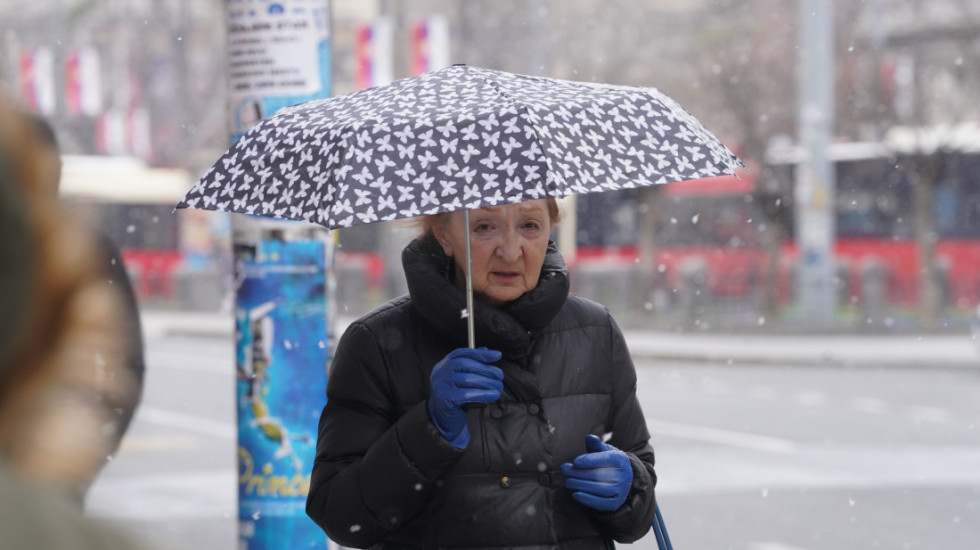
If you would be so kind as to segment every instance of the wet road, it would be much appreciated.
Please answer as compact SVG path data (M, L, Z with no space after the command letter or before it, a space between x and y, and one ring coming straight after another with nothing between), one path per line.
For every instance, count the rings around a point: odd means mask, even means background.
M980 427L980 371L902 370L643 363L638 365L638 392L652 432L658 460L660 502L672 539L678 548L750 550L835 550L853 548L973 550L980 541ZM121 450L93 488L87 501L90 514L110 519L165 548L236 549L234 374L231 343L227 338L152 337L147 340L148 366L144 400ZM632 546L638 549L656 549L652 534Z

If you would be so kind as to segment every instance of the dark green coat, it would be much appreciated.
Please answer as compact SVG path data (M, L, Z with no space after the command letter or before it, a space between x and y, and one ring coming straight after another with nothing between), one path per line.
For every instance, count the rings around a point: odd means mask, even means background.
M551 244L537 287L501 309L476 302L476 345L502 351L505 390L499 403L470 409L468 423L472 437L468 449L458 450L442 438L428 417L426 406L431 368L453 349L466 346L465 300L444 269L450 263L432 239L419 239L408 246L402 255L410 294L387 303L352 324L338 343L327 387L328 400L321 417L307 512L335 542L349 547L514 548L604 548L604 538L630 543L647 533L654 515L654 459L644 418L635 395L636 374L620 330L604 307L568 293L568 271L557 249ZM559 467L585 451L585 435L612 434L609 443L629 453L633 469L633 484L627 502L616 512L598 512L575 502L563 485Z

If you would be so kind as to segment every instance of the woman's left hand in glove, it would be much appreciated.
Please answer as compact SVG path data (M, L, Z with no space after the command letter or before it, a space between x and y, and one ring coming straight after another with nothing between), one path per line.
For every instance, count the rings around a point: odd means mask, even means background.
M600 511L614 511L624 503L629 493L633 477L632 467L628 456L623 451L604 443L596 435L586 435L586 448L588 452L575 458L572 463L565 463L561 466L565 487L573 491L572 495L574 499L584 505Z

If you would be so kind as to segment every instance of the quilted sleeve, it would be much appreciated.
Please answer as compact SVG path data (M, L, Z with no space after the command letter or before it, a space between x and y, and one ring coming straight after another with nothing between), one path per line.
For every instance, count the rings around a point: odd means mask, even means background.
M636 393L636 372L623 335L617 323L609 316L612 350L613 400L606 430L613 435L608 443L626 452L629 456L633 472L633 481L626 502L617 510L610 512L595 512L597 520L602 524L606 533L618 542L631 543L645 535L652 525L656 506L654 491L657 479L654 468L654 452L649 443L650 437Z
M395 412L385 358L369 328L357 322L348 328L338 345L327 386L327 401L320 418L316 455L306 507L307 513L333 541L345 547L365 548L381 542L388 533L399 528L421 511L436 479L463 454L444 440L429 419L424 402L419 403L400 416Z

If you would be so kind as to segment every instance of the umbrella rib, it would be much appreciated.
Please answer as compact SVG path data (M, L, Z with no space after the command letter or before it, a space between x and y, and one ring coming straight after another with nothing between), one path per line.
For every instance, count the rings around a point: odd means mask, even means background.
M523 114L530 119L530 107L524 102L518 100L502 89L499 83L487 77L483 77L483 81L492 86L500 97L510 102L519 113L518 118ZM545 195L548 196L547 181L547 173L550 173L553 168L550 158L546 152L546 149L541 137L533 126L528 123L528 127L533 135L535 141L541 149L541 155L545 160L546 173L541 175L543 182L542 186L545 190ZM559 197L563 196L562 192L558 191L555 196ZM529 172L522 167L525 173Z

